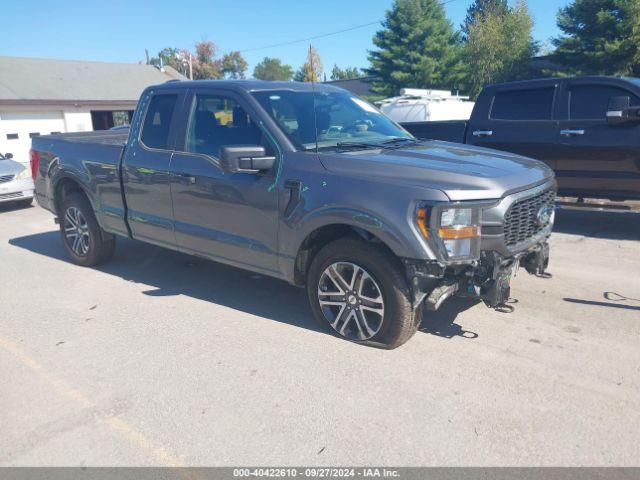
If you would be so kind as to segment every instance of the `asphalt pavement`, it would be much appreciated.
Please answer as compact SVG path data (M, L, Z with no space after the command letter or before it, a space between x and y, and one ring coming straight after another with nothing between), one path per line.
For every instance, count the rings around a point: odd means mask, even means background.
M114 261L95 270L75 266L66 259L52 215L38 207L19 209L3 206L0 215L0 466L48 465L82 466L176 465L229 466L258 465L387 465L638 466L640 455L640 213L559 210L551 247L550 279L536 278L521 270L512 285L514 313L498 313L472 301L452 300L436 313L425 316L420 332L401 349L386 351L359 346L330 336L312 320L304 291L283 282L129 240L119 241Z

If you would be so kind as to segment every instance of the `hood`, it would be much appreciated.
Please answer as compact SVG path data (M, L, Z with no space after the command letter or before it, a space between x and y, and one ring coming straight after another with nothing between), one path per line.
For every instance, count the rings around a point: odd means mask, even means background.
M412 185L441 190L453 201L495 199L510 193L528 188L553 178L553 171L542 162L514 154L483 148L438 141L431 141L412 146L393 149L375 149L325 154L320 157L323 164L329 171L342 175L376 177L403 185Z
M8 159L0 160L0 176L9 175L13 174L16 175L26 168L23 165L13 160Z

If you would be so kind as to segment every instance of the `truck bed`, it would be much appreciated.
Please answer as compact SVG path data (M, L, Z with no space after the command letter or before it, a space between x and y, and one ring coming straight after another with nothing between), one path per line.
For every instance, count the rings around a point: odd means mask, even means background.
M121 183L119 165L122 152L128 137L128 129L113 131L103 131L70 133L36 137L32 138L32 148L40 153L38 169L41 174L37 177L36 196L40 205L57 214L54 202L54 190L58 184L57 179L63 177L65 171L73 172L73 176L78 178L80 184L91 190L89 198L94 199L94 209L99 223L113 231L118 231L126 235L125 208L121 191Z

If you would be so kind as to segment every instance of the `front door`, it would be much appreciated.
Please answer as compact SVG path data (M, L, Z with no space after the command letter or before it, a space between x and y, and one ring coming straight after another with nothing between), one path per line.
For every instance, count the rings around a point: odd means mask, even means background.
M633 93L617 85L590 84L583 81L570 81L564 103L566 120L562 120L559 125L559 158L556 172L560 192L570 195L615 198L640 198L640 124L635 123L612 126L606 121L606 114L610 100L614 97L628 97L630 106L640 106L640 98Z
M190 95L190 112L181 147L172 156L170 170L175 232L178 245L181 250L239 266L271 271L277 271L278 190L275 186L275 172L257 173L231 173L223 171L218 160L221 146L230 145L265 146L268 155L274 155L277 149L249 114L243 100L234 94L208 90L196 91Z
M478 119L473 125L473 130L467 134L468 143L484 147L515 153L543 161L552 168L556 168L556 139L558 122L554 118L554 102L557 86L550 84L546 86L522 89L498 90L492 99L487 99L492 103L486 119Z

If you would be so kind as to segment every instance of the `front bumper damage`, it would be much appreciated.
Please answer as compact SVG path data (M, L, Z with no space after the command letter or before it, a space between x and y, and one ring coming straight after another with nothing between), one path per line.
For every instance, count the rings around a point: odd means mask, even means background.
M495 251L483 251L478 260L470 264L446 266L435 261L413 260L407 259L403 260L412 292L414 308L423 303L428 310L435 311L448 299L454 296L479 299L492 308L503 308L510 298L510 282L520 266L529 273L538 276L544 276L549 262L549 244L544 240L523 251L507 257Z

